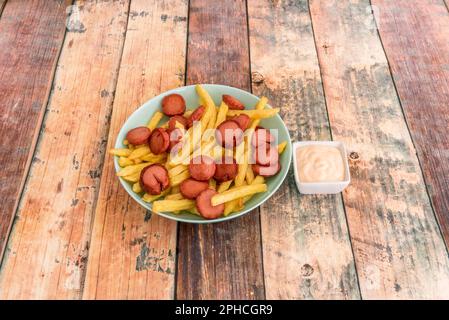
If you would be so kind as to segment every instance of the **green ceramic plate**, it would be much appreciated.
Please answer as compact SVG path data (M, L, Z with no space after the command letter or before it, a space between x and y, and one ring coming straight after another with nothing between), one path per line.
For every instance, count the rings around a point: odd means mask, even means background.
M292 148L291 141L288 130L286 126L279 115L271 118L262 120L261 125L267 129L278 129L278 142L287 141L287 146L280 158L281 164L281 171L275 176L266 179L266 183L268 188L267 192L254 195L245 205L244 210L233 213L227 216L212 220L207 220L195 215L187 213L173 214L175 213L160 213L158 214L170 219L182 222L195 223L212 223L226 221L244 215L259 206L272 196L282 183L288 172L292 156ZM195 86L191 85L174 89L161 94L151 99L145 103L132 114L127 120L120 131L115 144L115 148L124 148L123 142L128 131L133 128L146 125L152 116L156 111L161 109L161 101L163 97L169 94L176 93L181 94L184 98L189 109L195 109L199 104L199 99L195 90ZM220 105L222 94L228 94L234 96L242 102L249 109L253 109L259 100L259 98L246 91L231 87L222 85L204 84L203 86L209 93L213 99L216 105ZM131 197L137 201L144 208L151 211L152 205L141 200L141 196L132 191L132 185L123 179L119 178L121 183ZM121 170L116 156L114 161L116 171ZM164 123L168 118L162 120Z

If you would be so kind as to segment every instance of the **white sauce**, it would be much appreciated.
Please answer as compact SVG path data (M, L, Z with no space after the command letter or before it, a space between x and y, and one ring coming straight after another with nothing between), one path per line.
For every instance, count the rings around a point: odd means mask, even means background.
M336 147L317 145L306 146L297 148L296 153L296 159L297 161L296 166L300 182L327 182L344 181L345 177L345 170L344 161L340 150Z

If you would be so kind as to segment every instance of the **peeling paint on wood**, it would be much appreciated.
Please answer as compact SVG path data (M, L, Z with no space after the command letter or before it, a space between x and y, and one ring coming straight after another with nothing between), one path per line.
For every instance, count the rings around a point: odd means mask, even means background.
M285 183L271 199L261 207L261 216L265 282L267 299L350 299L359 298L359 291L341 196L337 195L321 196L299 195L294 181L293 168L291 168ZM288 127L293 141L308 140L330 140L330 132L318 63L307 1L279 1L274 5L267 1L248 1L251 54L251 68L253 72L253 89L255 94L268 96L271 106L281 107L281 115Z
M9 252L5 257L1 272L0 287L0 298L31 299L80 298L82 289L90 236L92 215L97 193L95 188L77 189L81 186L98 186L98 180L89 171L97 172L102 165L105 148L97 143L106 137L109 124L106 120L112 106L112 99L101 98L97 93L103 88L114 90L124 37L123 32L126 22L127 3L123 1L111 3L95 3L87 2L79 9L79 18L86 27L86 32L67 34L58 64L52 92L36 151L36 158L41 159L32 164L21 203L8 246ZM106 28L107 23L115 16L114 24ZM66 131L71 132L70 136L64 135ZM68 47L72 39L73 46Z
M344 200L354 252L362 297L366 299L387 298L447 298L449 294L449 262L447 252L431 207L418 161L395 90L382 46L373 22L368 0L337 1L323 1L311 0L310 8L333 138L344 142L350 152L357 152L359 161L351 162L351 184L344 192Z
M174 295L174 284L175 258L172 252L176 252L176 244L177 226L176 222L148 213L126 193L116 176L112 156L107 155L101 176L101 183L95 217L84 295L83 299L172 299ZM164 11L180 17L186 17L189 10L184 0L168 1L160 1L132 0L131 5L130 16L114 102L107 148L111 148L115 143L119 131L128 116L147 100L167 90L184 84L178 77L179 69L184 73L187 29L186 24L177 23L169 18L165 23L159 18Z

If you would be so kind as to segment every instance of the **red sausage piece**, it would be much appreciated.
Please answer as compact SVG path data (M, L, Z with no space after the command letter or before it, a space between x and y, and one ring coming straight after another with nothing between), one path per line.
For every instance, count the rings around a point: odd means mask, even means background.
M186 128L188 120L183 116L181 115L176 115L171 117L168 123L168 126L169 130L174 130L176 127L176 122L180 123L184 128Z
M213 177L216 169L216 165L214 159L203 155L204 156L198 156L192 159L189 165L189 170L191 177L197 180L202 181L206 181Z
M166 132L169 134L170 140L168 151L169 150L171 151L182 139L184 134L182 129L177 128L170 130L170 129Z
M199 196L196 199L196 205L198 210L202 217L206 219L215 219L219 217L223 214L224 210L224 203L216 206L212 206L211 202L211 198L219 192L212 189L207 189L201 192Z
M262 127L256 127L253 136L251 140L252 145L255 147L262 144L269 144L274 142L275 141L275 137L269 132L271 131Z
M250 123L250 117L245 114L242 114L237 116L231 119L236 122L237 122L241 130L245 131L248 127Z
M230 95L223 95L222 98L223 102L227 104L225 105L228 105L229 109L236 110L242 110L245 108L243 104L237 99Z
M166 130L162 128L158 128L154 129L149 139L149 145L152 153L156 154L160 154L166 151L169 147L170 137Z
M188 179L183 181L180 185L180 191L183 196L188 199L195 199L202 191L207 190L209 186L208 182L202 181L198 181L191 178Z
M162 110L164 114L168 116L181 115L185 112L186 106L185 100L184 99L181 95L177 94L171 94L166 96L165 96L162 101Z
M149 194L154 195L158 195L164 190L168 188L169 184L169 177L166 168L159 164L154 164L144 168L141 173L140 180L140 184L142 188Z
M254 150L255 153L255 157L256 163L262 166L269 166L278 163L279 158L278 149L274 147L269 144L261 144Z
M200 107L196 108L187 120L187 127L190 128L193 124L194 121L199 121L202 117L205 111L205 107L203 106L198 106Z
M234 158L230 157L224 157L221 159L221 163L216 163L216 171L215 169L214 179L218 182L222 182L234 179L237 176L238 172L238 166Z
M220 124L217 128L215 135L218 143L225 148L232 148L239 145L243 140L244 135L238 123L232 120L227 120Z
M276 174L280 171L281 167L279 162L269 166L262 166L258 164L252 164L252 168L254 173L261 176L268 177L272 176Z
M126 138L130 144L135 145L139 145L144 144L148 142L148 139L151 133L151 130L146 127L142 126L143 127L138 127L131 130L127 133Z

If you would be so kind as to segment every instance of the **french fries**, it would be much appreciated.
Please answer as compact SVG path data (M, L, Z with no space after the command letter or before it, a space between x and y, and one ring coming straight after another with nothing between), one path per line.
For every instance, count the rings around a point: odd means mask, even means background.
M189 210L195 208L195 201L193 200L183 199L181 200L161 200L155 201L153 202L153 206L152 208L154 212L168 212L185 210Z
M241 114L245 114L248 116L252 119L261 119L268 118L272 117L277 114L280 110L279 108L272 108L274 109L255 110L257 109L249 110L228 110L227 115L227 116L231 117L236 116Z
M267 191L267 184L255 184L257 185L252 185L237 187L223 192L213 196L210 203L214 206L234 200L250 195L261 192Z
M275 115L279 112L278 108L265 108L269 99L261 97L253 110L233 110L223 101L217 107L207 91L200 85L196 85L195 89L198 95L200 103L204 106L205 110L199 121L185 131L181 140L182 146L177 154L170 153L165 148L161 154L153 154L148 144L138 145L131 144L124 138L123 143L127 148L110 149L109 153L118 157L118 163L121 168L116 174L131 184L133 192L141 195L143 202L152 203L153 212L168 212L177 213L184 211L201 216L196 205L196 201L204 201L203 198L199 200L186 199L180 191L180 184L191 176L189 168L190 161L194 156L205 155L217 160L225 156L236 158L238 166L237 174L234 179L218 184L214 177L208 180L209 188L218 191L211 199L211 206L224 205L224 215L243 209L244 205L255 194L267 191L267 185L263 176L255 176L249 161L252 132L259 124L261 120ZM225 148L217 143L214 131L209 129L215 129L223 122L241 114L247 115L252 121L246 130L243 142L234 148ZM165 167L168 173L169 185L165 190L158 195L150 195L143 190L140 179L141 173L143 169L157 162ZM147 123L147 127L151 130L158 128L168 129L168 121L161 123L164 116L162 112L156 111ZM277 145L278 154L282 154L287 146L287 141L283 141ZM194 108L183 113L185 118L191 117ZM175 121L175 127L184 130L183 124ZM145 185L145 189L151 185L149 180L149 186Z

